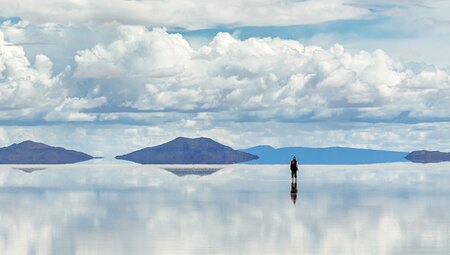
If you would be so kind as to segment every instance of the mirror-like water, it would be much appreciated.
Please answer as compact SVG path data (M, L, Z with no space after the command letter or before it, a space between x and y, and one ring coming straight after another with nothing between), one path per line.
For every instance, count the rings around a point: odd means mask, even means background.
M228 166L207 175L177 175L156 166L120 165L35 166L41 171L27 171L34 166L27 166L25 172L14 166L0 167L0 254L13 255L48 254L276 254L450 254L450 164L423 165L397 163L365 166L303 166L297 186L297 193L293 195L288 166L254 166L242 165Z

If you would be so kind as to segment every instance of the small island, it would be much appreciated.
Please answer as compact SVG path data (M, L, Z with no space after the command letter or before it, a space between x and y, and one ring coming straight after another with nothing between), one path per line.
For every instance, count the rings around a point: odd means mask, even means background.
M437 151L433 151L421 150L419 151L414 151L407 155L405 158L410 161L416 163L437 163L441 162L450 161L450 153L443 152Z
M152 147L149 147L123 155L117 156L114 158L122 160L126 160L142 164L228 164L239 163L257 159L259 157L248 153L232 149L231 147L223 145L209 138L202 137L198 138L191 138L179 137L164 144Z
M64 148L60 147L55 147L40 143L28 140L17 144L15 143L7 147L0 148L0 164L68 164L80 162L89 160L94 158L93 156L80 152L72 150L68 150Z

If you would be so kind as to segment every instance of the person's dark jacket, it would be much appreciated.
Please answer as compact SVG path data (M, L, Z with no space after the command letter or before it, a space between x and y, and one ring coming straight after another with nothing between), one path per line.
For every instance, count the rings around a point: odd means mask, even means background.
M292 159L291 161L290 168L292 171L297 171L298 169L297 165L297 161L296 159Z

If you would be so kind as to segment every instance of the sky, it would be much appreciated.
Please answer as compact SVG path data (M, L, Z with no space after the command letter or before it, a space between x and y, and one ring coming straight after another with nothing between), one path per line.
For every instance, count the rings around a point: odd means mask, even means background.
M0 0L0 139L0 147L28 139L83 151L96 156L111 157L144 147L156 145L179 136L192 137L206 136L237 149L259 145L327 147L337 146L408 151L423 149L450 151L450 31L450 1L399 0L395 1L335 0L226 0L100 0L96 1L76 0L8 1Z

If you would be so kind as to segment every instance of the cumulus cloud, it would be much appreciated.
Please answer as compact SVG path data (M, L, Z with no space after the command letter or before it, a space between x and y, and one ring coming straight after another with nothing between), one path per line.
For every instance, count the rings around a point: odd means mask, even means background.
M29 62L22 48L18 46L9 45L3 40L3 35L0 30L0 95L1 115L2 119L9 118L25 118L49 109L58 103L58 96L64 96L64 89L61 83L63 74L52 76L52 62L44 55L37 55L35 59L34 66ZM40 109L35 109L38 104ZM46 100L41 99L46 98Z
M215 27L219 25L238 26L253 26L272 25L276 26L285 25L318 23L333 20L358 18L369 15L369 11L364 8L349 5L343 0L310 1L248 0L244 1L238 0L221 1L213 0L200 2L192 0L146 0L142 1L110 0L86 1L78 0L67 2L62 5L58 0L46 0L37 2L30 0L22 0L18 3L4 0L0 0L1 7L0 16L18 16L37 23L45 23L49 22L67 24L92 23L101 23L113 21L117 21L123 24L177 27L192 29L199 28Z
M406 150L418 148L448 148L450 138L446 135L450 92L449 70L437 68L431 65L414 65L396 60L382 50L352 52L337 44L328 48L304 45L300 41L275 38L252 38L241 40L227 33L219 33L210 41L194 49L183 36L163 29L149 29L139 26L123 26L116 23L96 26L31 25L23 22L19 24L5 24L1 25L0 64L0 121L12 127L0 129L1 140L4 145L24 139L40 140L57 145L64 139L66 148L73 145L92 154L114 156L120 146L124 152L167 141L177 136L208 136L226 144L240 148L257 144L321 146L335 145ZM24 128L20 126L23 120L39 125L47 123L69 123L52 129L53 136L48 136L47 126ZM56 43L47 47L20 44L25 41L38 42L47 39ZM71 39L80 34L98 36L79 42ZM84 126L86 121L102 125ZM84 123L68 128L74 121ZM97 144L110 144L100 150ZM116 137L118 142L112 143L109 137ZM45 54L40 53L37 49L43 49ZM102 124L116 124L110 127ZM87 144L85 137L90 137Z
M144 76L167 77L174 76L184 71L184 63L191 58L191 52L193 51L186 40L184 40L180 34L168 34L164 29L154 29L151 34L143 27L126 27L122 26L118 28L120 35L120 40L116 40L106 47L100 43L93 48L80 51L75 57L78 67L75 76L78 78L100 78L105 79L116 78L122 76Z
M53 63L46 55L36 54L34 63L30 63L23 47L2 39L2 52L0 69L4 85L1 101L3 119L10 119L14 116L39 119L45 121L110 121L126 123L130 121L155 124L171 121L185 120L188 125L205 125L222 120L239 122L246 121L305 122L322 120L374 122L372 121L421 122L448 118L449 78L448 70L432 67L414 66L397 61L381 50L351 53L338 44L327 49L312 45L307 47L298 41L275 38L252 38L242 41L226 33L218 33L211 42L195 49L180 34L170 33L163 29L149 30L143 27L111 24L97 27L106 38L95 44L85 43L91 47L76 51L70 50L64 54L74 54L71 64L55 76ZM6 37L16 42L39 29L34 26L29 32L24 24L16 25L4 30ZM70 33L81 30L61 26L55 31L53 25L45 25L39 38L47 34L52 38L59 35L67 41Z
M86 119L86 116L78 112L78 110L88 108L88 106L93 104L98 107L98 99L92 99L94 102L85 102L92 100L86 98L82 100L85 106L75 102L76 98L71 98L67 90L69 82L67 76L70 71L69 67L61 73L53 75L53 63L47 56L39 54L35 56L34 64L30 63L22 47L9 43L5 41L2 31L0 31L0 120L30 120L41 119L49 113L63 109L70 102L72 111L67 115L60 118L52 118L52 120L78 120L83 117ZM77 114L81 116L73 116Z
M98 107L104 105L107 101L105 97L99 97L91 99L83 98L78 98L74 97L72 98L65 98L63 102L62 102L48 113L44 118L45 120L50 121L94 121L96 118L96 116L92 114L81 112L84 110L93 108Z
M270 120L299 122L314 119L349 119L362 121L373 120L390 120L402 117L399 121L429 118L449 118L446 101L449 96L450 80L448 71L435 68L425 71L413 68L392 58L383 51L349 53L339 43L328 49L315 46L304 46L298 41L275 38L254 38L239 40L226 33L220 33L208 44L195 50L178 34L172 34L162 29L147 30L139 27L120 27L121 34L109 44L99 44L90 49L79 51L75 57L77 78L96 79L102 85L100 90L111 90L111 83L123 83L123 77L127 77L127 88L135 92L112 93L105 92L105 96L122 106L141 111L186 112L192 113L217 112L213 118L247 121Z

